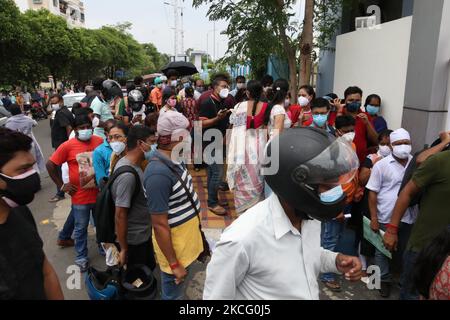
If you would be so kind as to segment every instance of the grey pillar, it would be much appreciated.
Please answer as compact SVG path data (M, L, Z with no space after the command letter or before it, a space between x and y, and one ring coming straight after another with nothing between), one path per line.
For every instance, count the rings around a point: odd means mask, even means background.
M431 1L421 0L415 0L414 6L408 67L405 93L405 97L402 126L411 133L414 151L418 151L426 144L431 144L445 128L448 113L446 99L447 86L449 81L450 65L450 1L444 0L435 0Z

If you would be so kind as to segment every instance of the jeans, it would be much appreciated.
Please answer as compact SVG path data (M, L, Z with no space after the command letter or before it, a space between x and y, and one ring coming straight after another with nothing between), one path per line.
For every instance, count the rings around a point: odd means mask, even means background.
M413 270L419 253L409 250L405 250L403 257L403 271L401 275L400 282L401 287L400 292L400 300L419 300L419 294L414 287L413 278Z
M381 276L381 281L391 283L392 281L392 277L390 271L390 259L377 249L375 249L375 253L374 258L375 264L380 268ZM386 224L379 223L380 229L381 230L385 231L386 229Z
M56 196L57 196L61 198L65 198L65 193L62 191L56 186ZM57 166L57 171L59 176L62 176L61 166ZM55 150L56 152L56 149Z
M218 189L223 180L224 170L224 164L217 164L215 163L207 166L207 177L208 199L208 207L214 207L218 205Z
M322 223L321 240L321 246L325 249L335 252L337 246L344 229L344 223L334 220ZM337 280L334 273L323 273L320 278L321 282L322 281L328 282Z
M74 231L75 223L73 212L72 208L67 218L63 228L58 237L59 240L70 240L72 237Z
M75 223L74 232L75 248L77 255L75 260L75 264L83 266L88 263L88 258L87 237L88 235L87 230L89 223L91 212L93 212L95 208L95 203L91 204L81 205L72 205L72 209Z
M381 282L392 282L392 277L390 271L390 265L392 262L391 260L378 250L376 248L375 253L375 264L380 267L381 275ZM413 226L402 222L399 226L398 235L398 253L394 253L394 255L397 254L403 255L403 252L409 239L410 234ZM386 230L386 225L380 223L380 229L384 231Z
M174 275L165 273L161 271L161 300L183 300L184 298L185 287L186 277L184 281L178 285L174 283L176 278ZM186 271L189 272L189 268L186 268Z

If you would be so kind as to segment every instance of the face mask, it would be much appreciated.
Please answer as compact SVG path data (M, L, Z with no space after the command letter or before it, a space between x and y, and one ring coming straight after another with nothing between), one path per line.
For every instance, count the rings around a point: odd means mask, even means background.
M229 93L229 89L222 89L219 94L222 99L224 99L228 97Z
M204 91L203 87L196 87L196 91L200 92L198 93L203 93Z
M378 113L380 109L380 107L369 105L367 105L366 108L367 113L368 113L373 116L374 115L378 114Z
M290 99L286 99L284 103L285 108L289 107L291 104L291 103Z
M111 142L110 145L113 151L116 155L120 155L125 149L126 147L125 143L121 142Z
M145 145L146 146L151 148L147 151L145 151L141 149L143 151L145 159L148 161L150 161L154 156L154 151L155 153L157 144L151 145L150 145L144 142L141 143ZM155 147L153 147L154 145Z
M345 134L341 137L344 139L348 142L351 143L354 141L355 137L355 132L350 132Z
M379 148L379 152L378 150L379 155L383 156L381 157L386 157L390 155L392 152L392 151L389 146L384 146L380 145Z
M237 85L236 86L238 90L240 90L245 88L245 83L237 83Z
M353 102L351 103L347 103L346 107L348 112L356 112L360 109L361 105L361 103L359 102Z
M326 203L333 203L341 199L344 193L341 185L338 186L321 194L320 193L320 198L321 202Z
M93 134L93 133L92 129L87 129L83 130L79 130L78 133L78 139L82 141L89 141L91 138Z
M189 88L190 87L190 83L184 83L183 86L185 89Z
M159 146L155 143L156 144L152 144L151 147L152 152L156 152L157 150L157 146Z
M326 123L328 119L328 115L313 115L313 120L317 127L323 127Z
M35 170L31 170L23 174L15 177L10 177L0 173L1 178L5 181L7 186L5 190L0 190L0 195L1 195L11 200L19 205L27 205L33 201L35 194L41 189L40 180L39 174Z
M60 109L60 105L58 104L52 104L51 106L53 111L58 111Z
M307 97L299 96L298 101L299 105L302 107L304 107L308 105L309 103L309 99L305 98Z
M157 87L157 88L161 89L163 85L162 84L158 84Z
M393 146L393 155L400 159L407 159L411 153L412 149L411 145L396 145L398 146Z
M171 80L171 85L172 87L176 87L178 83L177 80L173 80L172 82Z
M171 106L169 107L174 108L176 106L177 100L175 99L168 99L167 102L168 106Z

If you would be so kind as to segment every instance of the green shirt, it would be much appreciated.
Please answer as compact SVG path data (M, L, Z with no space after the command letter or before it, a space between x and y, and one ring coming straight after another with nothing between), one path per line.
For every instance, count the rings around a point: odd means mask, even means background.
M99 115L102 122L106 122L107 120L114 119L113 115L112 114L108 103L104 102L97 97L92 101L91 106L91 108L95 114ZM94 134L103 138L106 138L103 128L98 127L94 129Z
M447 227L450 223L450 151L445 151L432 156L419 167L414 174L412 179L423 192L420 202L420 211L409 240L408 249L413 251L418 252Z

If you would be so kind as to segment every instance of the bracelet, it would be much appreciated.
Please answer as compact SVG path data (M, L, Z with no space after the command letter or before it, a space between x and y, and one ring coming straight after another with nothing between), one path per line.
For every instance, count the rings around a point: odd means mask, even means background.
M399 227L391 224L387 224L386 228L387 227L389 229L395 229L393 230L398 231Z
M177 261L176 263L172 264L169 265L171 270L172 270L176 269L180 267L180 263Z
M63 191L65 184L64 182L60 190L60 192L64 192Z

